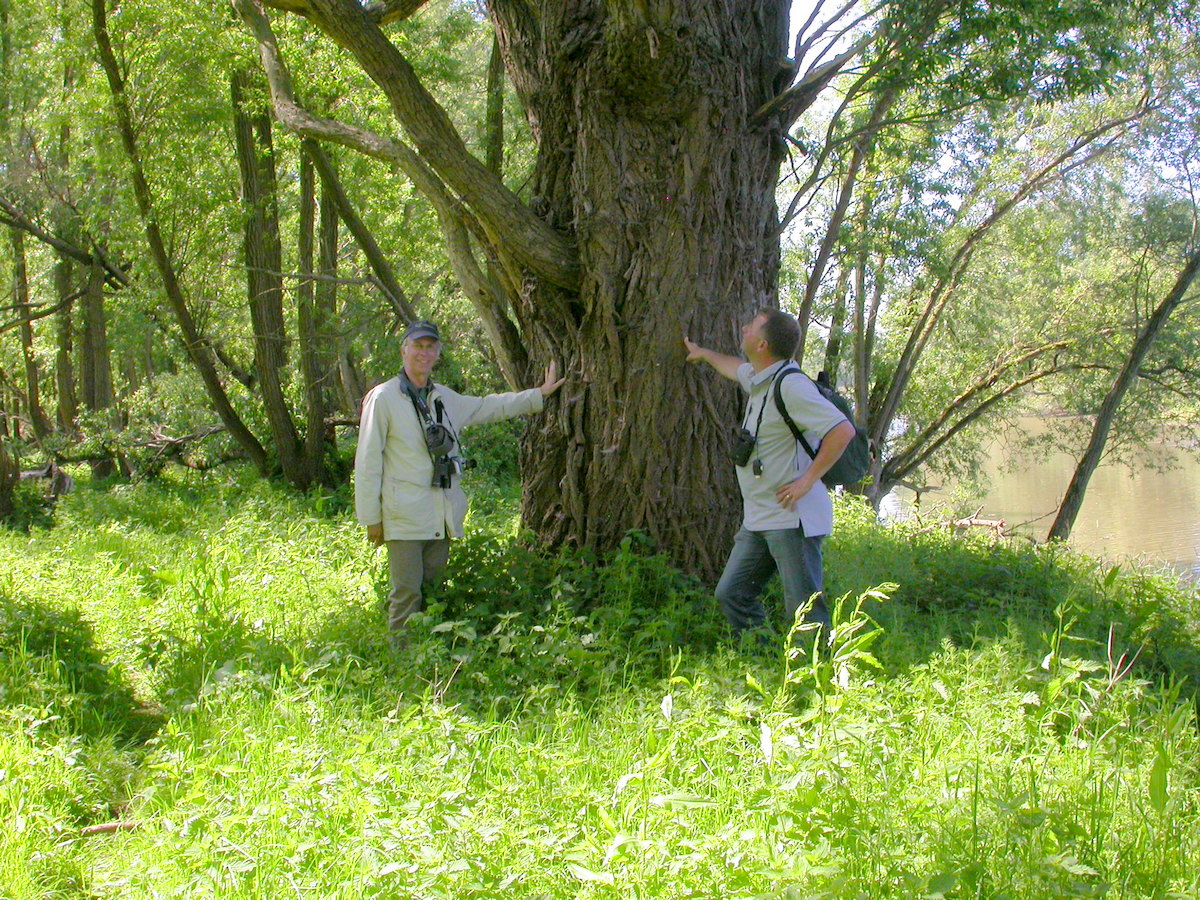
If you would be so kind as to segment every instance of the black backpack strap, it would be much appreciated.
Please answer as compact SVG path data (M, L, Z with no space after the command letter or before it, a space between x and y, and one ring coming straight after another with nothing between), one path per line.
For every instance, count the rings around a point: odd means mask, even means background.
M789 369L779 378L775 380L773 393L776 406L781 416L797 440L811 459L815 459L817 454L808 442L789 414L783 401L781 393L782 382L789 374L796 373L806 377L800 369Z

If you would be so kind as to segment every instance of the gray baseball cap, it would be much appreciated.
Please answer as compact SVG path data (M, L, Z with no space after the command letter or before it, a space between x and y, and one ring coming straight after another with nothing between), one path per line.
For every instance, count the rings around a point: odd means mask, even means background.
M426 320L416 320L408 325L403 335L403 340L413 340L421 338L431 338L440 341L440 337L438 326L433 322Z

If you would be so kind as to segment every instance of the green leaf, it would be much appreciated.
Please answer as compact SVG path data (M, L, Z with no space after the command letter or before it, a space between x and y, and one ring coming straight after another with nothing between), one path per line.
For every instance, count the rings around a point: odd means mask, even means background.
M1160 815L1165 811L1168 800L1168 776L1170 765L1165 749L1160 746L1150 773L1148 790L1151 807Z
M600 882L610 885L614 885L614 878L611 873L603 872L595 872L573 863L567 865L574 876L581 881L592 882Z
M942 898L947 894L954 890L958 882L958 876L954 873L945 873L933 877L929 879L924 897L929 898Z

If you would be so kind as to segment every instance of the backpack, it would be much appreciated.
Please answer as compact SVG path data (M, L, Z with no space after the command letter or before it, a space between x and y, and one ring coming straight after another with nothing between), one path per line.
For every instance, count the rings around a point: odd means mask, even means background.
M810 379L821 395L843 414L855 428L855 434L839 458L821 478L828 487L853 486L865 478L869 470L871 452L869 439L865 431L854 423L853 410L849 402L832 387L823 372L816 381ZM789 374L797 373L809 378L799 368L787 371L782 378L776 379L774 387L774 400L779 413L810 458L815 458L817 454L789 415L781 396L781 383Z

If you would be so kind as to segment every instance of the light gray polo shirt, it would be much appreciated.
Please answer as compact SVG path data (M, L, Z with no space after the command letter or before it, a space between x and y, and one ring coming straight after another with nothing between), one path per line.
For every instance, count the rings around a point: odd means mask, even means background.
M737 371L737 381L750 398L741 424L754 434L761 408L762 417L750 463L736 469L744 507L743 526L750 531L782 530L802 526L806 537L826 536L833 531L832 501L824 484L820 481L789 511L780 506L774 494L778 488L794 480L810 467L811 460L782 418L773 399L773 379L785 366L799 373L799 367L790 359L772 365L756 374L749 363L743 363ZM782 376L782 398L792 419L814 450L827 433L846 419L844 415L823 397L809 378L800 374ZM756 477L753 470L756 458L762 461L762 475Z

